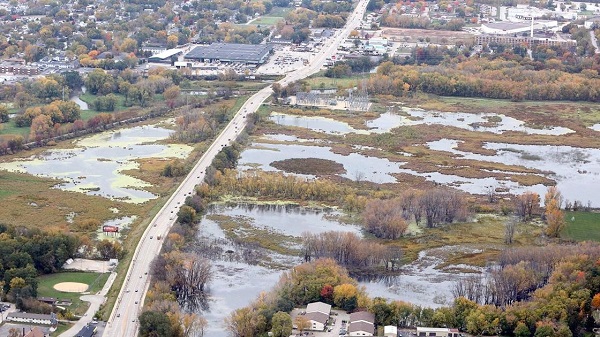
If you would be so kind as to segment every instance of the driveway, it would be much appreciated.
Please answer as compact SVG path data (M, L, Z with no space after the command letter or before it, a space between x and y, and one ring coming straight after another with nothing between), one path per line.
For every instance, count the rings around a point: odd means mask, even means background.
M96 294L92 295L84 295L79 298L83 301L90 302L90 306L86 312L71 328L60 335L60 337L73 337L85 326L93 320L93 317L100 307L106 300L106 295L108 291L112 285L116 277L116 273L112 272L107 281L101 291Z

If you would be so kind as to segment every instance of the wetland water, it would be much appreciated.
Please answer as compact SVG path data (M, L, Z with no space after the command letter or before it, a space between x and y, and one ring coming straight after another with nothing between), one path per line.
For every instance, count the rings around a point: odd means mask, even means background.
M382 113L378 118L364 122L367 129L355 129L347 123L324 117L290 115L279 113L272 113L269 119L278 124L282 125L299 127L329 134L341 134L356 133L360 134L379 133L385 133L398 126L425 125L442 125L455 127L473 131L488 132L499 134L509 131L521 132L529 134L552 135L562 135L575 132L573 130L563 127L557 127L553 126L536 128L527 126L525 122L501 114L483 113L478 114L455 112L440 112L409 108L402 108L403 115L392 112Z
M498 143L485 143L483 148L497 151L495 155L484 155L467 152L455 149L461 141L448 139L442 139L427 144L430 149L452 153L466 159L516 165L548 172L552 172L547 176L557 181L557 186L564 198L572 201L579 200L585 204L589 201L595 206L600 205L600 191L589 186L600 186L600 149L578 148L567 146L539 145L525 145ZM543 196L546 190L546 186L537 185L527 187L527 189L534 191Z
M315 158L332 160L343 165L346 172L340 175L355 181L358 177L376 183L396 183L395 173L404 173L419 176L436 183L448 185L473 194L486 194L490 187L516 194L531 190L543 196L547 187L540 184L524 186L510 180L510 176L520 174L512 172L493 172L507 175L494 177L467 178L456 174L448 174L437 172L420 172L404 168L402 162L391 162L383 158L370 157L355 153L346 156L333 153L330 147L323 146L297 145L303 141L292 136L268 135L257 140L252 147L242 152L240 169L258 168L267 171L277 171L270 164L275 161L298 158ZM600 150L565 146L521 145L494 143L486 143L484 147L496 151L495 155L481 155L455 150L458 141L443 139L426 144L433 150L450 152L462 158L520 166L541 171L536 174L554 180L565 198L586 203L590 201L593 206L600 206L600 191L585 187L598 185L600 181ZM375 119L364 122L367 129L356 129L344 122L322 117L288 115L274 112L269 119L280 125L294 126L328 134L369 133L383 133L399 126L422 125L440 125L451 126L477 132L487 132L499 134L510 131L536 135L565 135L575 131L561 126L533 126L514 118L499 114L485 113L438 112L412 108L402 107L400 113L386 112ZM600 131L600 122L590 128ZM268 144L270 140L275 140L280 144Z
M240 219L256 228L272 230L280 234L297 237L304 231L318 233L333 230L360 233L359 227L342 223L335 219L342 214L335 211L307 208L295 206L240 204L229 206L220 204L211 206L201 221L197 235L198 246L211 247L209 255L213 266L213 281L209 284L210 296L207 310L202 313L209 323L207 332L209 336L222 337L228 336L223 330L223 319L236 309L248 305L263 291L267 291L275 285L282 271L303 262L299 256L287 256L264 250L264 258L272 263L248 263L245 259L231 257L244 255L244 249L250 249L257 255L257 247L245 247L235 244L229 240L217 221L211 220L212 216ZM464 276L464 274L436 269L446 256L461 251L477 252L472 249L461 247L444 247L421 252L417 261L402 267L400 276L395 276L382 278L378 277L361 280L360 285L365 286L370 295L409 302L428 307L439 307L452 301L451 287L454 281ZM280 268L267 267L274 264Z
M201 221L197 235L199 245L206 247L211 246L209 250L216 253L209 253L213 268L213 281L209 284L210 298L208 302L209 309L202 313L209 323L206 335L218 337L228 336L223 327L223 319L236 309L247 305L252 301L262 292L270 289L277 283L282 271L303 262L299 256L286 256L254 247L245 247L234 244L232 240L227 239L226 234L216 221L210 220L211 216L215 215L236 219L241 219L256 228L270 230L288 236L298 237L305 231L316 233L334 230L359 233L359 228L354 225L343 224L335 219L341 214L332 210L326 210L306 208L290 205L265 205L246 204L233 206L221 205L212 205ZM252 263L246 258L241 258L251 252L268 262ZM273 264L280 267L267 267Z
M39 155L28 158L0 164L0 169L23 172L45 177L61 179L66 182L56 185L57 188L117 199L127 202L141 203L157 197L143 188L152 186L147 182L122 173L126 170L137 169L140 165L134 160L148 158L186 158L193 148L186 145L173 144L165 145L155 143L161 140L167 139L172 131L168 129L152 126L138 126L132 128L108 131L75 141L73 149L52 149L44 151Z

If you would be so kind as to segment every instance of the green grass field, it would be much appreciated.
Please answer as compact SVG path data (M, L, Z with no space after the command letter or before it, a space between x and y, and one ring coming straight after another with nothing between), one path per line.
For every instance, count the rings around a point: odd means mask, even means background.
M362 81L368 79L370 75L367 74L363 75L354 75L350 77L338 78L331 78L323 76L311 77L306 80L310 85L312 89L318 89L322 87L327 88L335 88L339 87L348 88L356 86Z
M53 288L55 284L63 282L77 282L89 285L88 292L95 293L102 289L110 273L67 272L53 274L47 275L39 276L38 296L53 297L60 299L69 299L72 301L72 305L68 308L77 315L83 314L88 307L87 302L83 302L78 298L82 295L79 293L71 293L58 291Z
M248 24L265 26L268 25L275 25L279 21L284 19L282 17L264 16L265 17L260 17L253 21Z
M89 110L83 111L81 112L81 116L83 120L87 120L99 112L93 109L93 104L96 100L98 96L87 93L83 93L79 96L82 101L88 103ZM117 102L116 106L115 111L125 110L126 108L123 103L124 101L124 96L120 94L115 94L117 97Z
M13 119L11 119L8 123L4 123L0 124L0 135L20 135L24 137L28 135L30 131L30 127L17 127Z
M579 241L600 241L600 213L592 212L584 212L579 211L575 212L566 212L565 217L566 223L566 227L562 233L562 237Z
M57 330L51 333L50 336L58 336L69 329L74 324L70 324L61 322L58 325Z

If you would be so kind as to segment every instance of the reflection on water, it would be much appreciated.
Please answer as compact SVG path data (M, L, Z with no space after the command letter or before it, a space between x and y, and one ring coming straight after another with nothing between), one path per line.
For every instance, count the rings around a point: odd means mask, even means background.
M554 126L539 128L528 127L524 122L514 118L500 114L484 113L441 112L409 108L402 108L403 112L409 115L410 117L400 115L390 111L382 114L376 119L364 122L368 130L356 129L347 123L324 117L291 115L279 113L272 113L269 119L278 124L306 128L318 132L341 135L351 133L363 134L376 133L385 133L396 127L416 125L438 125L451 126L472 131L489 132L500 134L509 131L521 132L529 134L552 135L562 135L575 132L573 130L563 127Z
M216 214L234 217L243 217L251 220L252 225L258 228L274 230L279 233L292 236L299 237L306 231L313 233L320 233L328 231L340 231L353 232L360 235L360 231L359 226L343 224L333 219L343 214L329 209L324 209L306 208L291 204L285 205L270 204L262 205L251 204L219 205L213 205L207 213L209 215Z
M278 144L256 143L261 148L248 148L242 152L238 164L238 169L243 170L258 168L264 171L280 171L269 165L275 161L279 161L294 158L314 158L330 160L334 161L343 165L346 172L342 176L351 180L356 180L359 175L364 180L376 183L394 183L397 179L391 174L402 172L399 166L403 164L392 162L386 159L365 156L357 153L352 153L348 155L344 155L333 153L330 147L311 146L291 144Z
M459 252L476 253L481 251L472 248L456 246L445 246L447 247L435 248L420 252L417 260L410 264L402 267L399 276L387 276L373 275L359 278L359 285L365 286L368 294L372 297L380 297L393 300L399 300L426 307L434 308L449 305L453 301L452 288L456 281L473 274L468 274L456 272L448 272L436 269L448 255ZM475 270L479 273L483 270Z
M212 205L201 222L197 235L196 250L212 261L213 271L213 279L209 286L210 297L208 310L202 313L208 323L207 336L223 337L228 336L223 327L223 320L234 310L245 306L254 300L261 292L270 290L277 282L283 271L254 263L259 259L268 259L277 265L289 268L303 262L299 256L285 256L253 246L241 246L227 239L224 231L219 227L218 223L207 218L213 215L222 215L232 217L244 217L249 219L253 226L260 228L269 228L286 235L299 236L305 231L316 233L333 230L359 232L358 226L342 224L332 219L341 214L333 210L306 208L293 205L269 205L243 204L238 205Z
M501 114L483 113L476 114L456 112L441 112L410 108L403 108L403 111L409 114L413 119L404 125L414 125L423 124L430 125L434 124L461 128L473 131L490 132L500 134L509 131L523 132L529 134L552 135L562 135L575 132L573 130L563 127L558 127L554 126L542 128L537 128L527 127L524 122Z
M0 164L0 169L24 172L36 175L61 179L66 181L56 186L61 189L82 192L92 195L97 195L140 204L157 196L142 189L151 185L145 181L123 174L122 171L136 169L140 166L134 160L145 158L165 158L169 157L184 158L191 152L192 148L185 145L167 145L151 144L159 140L166 139L172 131L167 129L151 126L139 126L132 128L105 132L76 141L74 149L53 149L45 151L38 156L6 163Z
M451 152L464 158L469 159L520 166L545 172L549 172L547 176L557 181L557 186L564 198L571 201L578 200L585 204L589 199L594 207L600 204L600 190L588 187L600 185L600 149L578 148L567 146L539 145L524 145L500 143L487 143L482 147L496 151L496 155L485 155L462 151L457 149L459 141L447 139L427 143L432 150ZM546 186L537 186L526 187L521 189L531 190L541 195L545 194Z

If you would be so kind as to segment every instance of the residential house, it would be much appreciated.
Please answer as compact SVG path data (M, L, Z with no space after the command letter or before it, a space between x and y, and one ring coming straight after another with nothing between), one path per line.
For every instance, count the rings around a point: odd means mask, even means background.
M317 331L323 331L325 328L330 315L331 309L331 305L321 302L314 302L309 304L308 305L306 311L306 317L311 324L309 329Z
M50 305L55 305L57 301L57 299L53 297L38 297L37 299L38 301L46 303Z
M57 320L54 314L47 315L43 314L35 314L20 312L14 312L8 314L6 318L7 321L34 324L48 325L52 325L57 324Z
M22 332L24 332L23 336L26 337L47 337L50 335L44 332L38 327L34 327L34 328L29 331L30 332L25 333L25 331Z
M356 312L350 315L348 331L348 336L375 336L375 325L374 327L375 318L374 314L364 311Z

